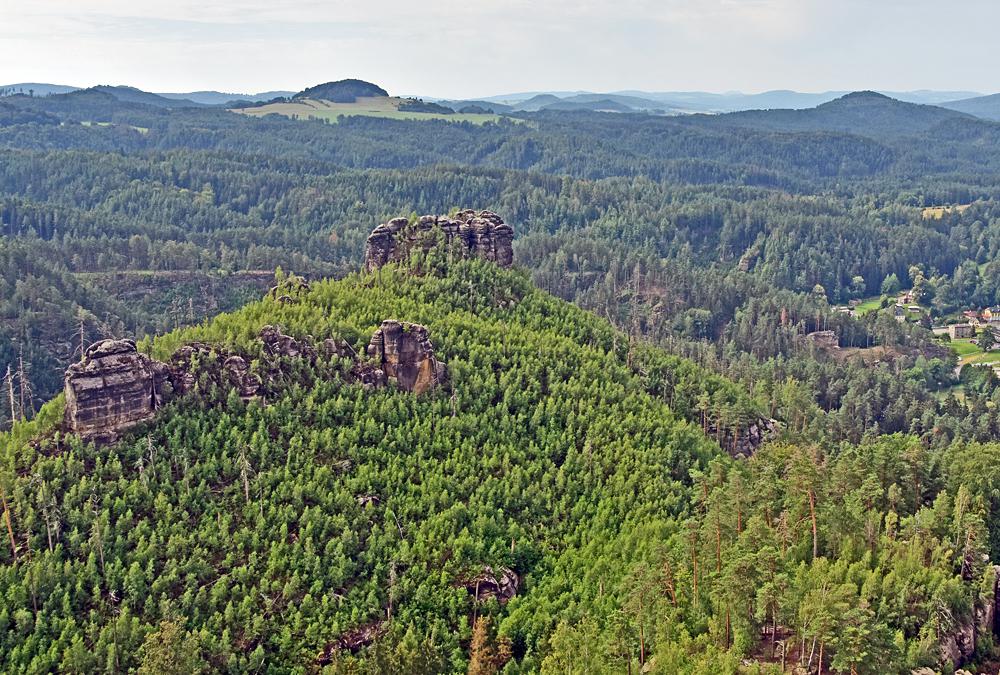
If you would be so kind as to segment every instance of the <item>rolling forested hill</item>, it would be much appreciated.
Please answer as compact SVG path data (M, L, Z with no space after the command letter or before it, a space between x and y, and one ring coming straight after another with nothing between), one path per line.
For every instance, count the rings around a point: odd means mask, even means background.
M824 452L789 427L785 443L770 446L747 461L732 461L702 429L702 398L757 415L760 406L733 385L661 350L635 345L604 321L532 287L526 275L474 260L440 267L421 277L398 267L316 284L290 302L267 300L145 344L160 359L192 340L251 351L263 323L279 323L289 335L344 338L358 350L386 316L425 324L448 371L446 384L420 395L389 389L368 389L301 361L281 361L282 382L268 399L247 401L209 384L175 401L111 447L60 434L61 398L4 436L0 476L8 538L0 552L0 669L17 672L182 669L186 672L578 672L735 672L740 661L823 663L840 671L889 672L974 658L988 656L996 577L984 554L997 548L995 474L976 468L977 458L997 455L997 446L956 445L933 453L913 437L892 436ZM262 352L254 363L262 374L275 372Z

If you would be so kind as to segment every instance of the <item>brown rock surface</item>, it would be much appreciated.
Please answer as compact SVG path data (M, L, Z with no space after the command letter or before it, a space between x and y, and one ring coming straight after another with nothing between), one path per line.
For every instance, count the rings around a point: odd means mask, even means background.
M368 355L374 359L387 378L395 379L401 389L420 394L436 386L444 380L445 372L444 364L436 360L427 328L421 325L389 320L385 320L374 334L367 349Z
M429 215L422 216L412 226L406 218L396 218L375 228L367 239L364 267L366 271L372 271L390 263L406 260L413 250L428 250L436 245L435 229L439 228L444 237L443 246L459 251L463 257L477 257L494 262L503 267L510 267L513 262L512 240L514 230L498 215L489 211L462 210L452 217Z
M427 329L419 325L388 320L376 331L368 348L369 359L362 359L346 341L329 338L318 344L310 337L297 338L284 334L279 326L264 326L260 333L263 355L258 372L251 372L252 356L232 352L206 343L192 343L180 347L166 364L139 353L133 340L104 340L89 346L81 363L71 365L64 377L65 398L64 430L93 440L112 441L123 431L154 416L156 410L174 395L215 395L234 390L245 400L269 396L295 380L287 360L306 360L316 367L316 376L326 377L338 372L346 375L347 379L370 388L385 386L391 377L403 390L421 393L439 384L445 377L445 365L436 360ZM330 370L327 361L334 356L352 361L348 371Z
M113 438L121 431L151 418L162 401L162 386L170 377L165 365L137 352L135 341L129 340L103 340L92 345L86 350L83 361L69 366L64 377L65 406L64 421L66 430L87 437L105 436Z

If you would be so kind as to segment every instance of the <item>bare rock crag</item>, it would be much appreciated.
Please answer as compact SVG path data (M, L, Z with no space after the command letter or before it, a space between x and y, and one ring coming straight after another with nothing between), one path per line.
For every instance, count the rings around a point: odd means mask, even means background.
M89 346L81 362L71 365L64 375L65 407L63 429L87 439L112 442L123 432L154 417L157 409L176 396L187 394L207 396L234 391L244 400L266 398L285 386L296 369L289 365L300 360L308 362L318 377L339 376L368 388L382 387L392 381L405 391L422 393L444 382L445 367L435 356L426 326L386 320L375 333L368 348L369 358L360 357L346 341L329 338L318 344L310 337L297 338L284 334L278 326L264 326L260 332L260 364L255 373L251 368L254 355L237 353L205 343L192 343L180 347L165 364L138 352L133 340L104 340ZM347 360L346 371L330 366Z
M440 244L435 232L439 229L443 236L443 245L467 258L475 257L494 262L502 267L510 267L513 262L513 230L498 214L485 210L477 212L471 209L457 212L453 217L437 215L426 215L419 218L416 223L411 224L407 218L396 218L375 228L367 239L364 265L365 271L373 271L387 264L406 260L414 250L426 251Z
M390 320L385 320L374 334L367 348L367 353L380 367L390 381L394 380L401 389L419 394L439 385L445 378L445 365L436 359L427 328L421 325Z
M83 360L70 366L64 377L65 405L64 426L66 430L86 437L115 436L118 432L150 419L162 401L163 384L170 378L167 366L138 352L134 340L103 340L92 345L86 350Z

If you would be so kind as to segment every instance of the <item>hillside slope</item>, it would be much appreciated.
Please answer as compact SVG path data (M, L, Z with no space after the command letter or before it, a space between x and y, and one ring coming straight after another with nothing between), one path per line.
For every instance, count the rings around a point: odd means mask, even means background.
M507 607L532 615L542 634L518 633L521 655L532 653L572 602L552 575L562 555L598 539L620 571L631 562L635 533L661 530L678 514L689 471L719 451L694 425L679 420L624 363L624 343L609 326L572 306L533 289L522 275L471 262L444 278L413 278L387 268L378 276L319 283L293 303L259 302L197 328L165 336L152 345L158 355L193 340L249 346L263 322L280 322L291 335L343 336L359 347L386 316L426 323L450 378L448 387L420 396L329 381L312 383L300 368L284 395L263 405L205 392L167 407L158 420L110 449L50 438L36 450L5 437L2 480L11 503L19 563L12 565L11 550L0 551L0 579L8 600L0 609L0 671L90 668L111 653L122 670L134 667L144 635L165 618L187 617L213 670L306 669L332 658L354 629L413 631L431 641L442 670L461 670L472 613L505 614L495 599L475 605L470 582L490 568L513 570L520 579L518 595ZM651 353L646 367L697 389L725 384L676 359ZM24 634L2 630L33 594L40 617ZM59 530L51 547L44 525L50 497L59 503ZM57 401L39 416L41 426L56 413ZM78 653L83 643L100 658ZM622 572L608 570L609 587ZM41 577L43 592L27 582Z
M751 420L761 411L731 384L663 351L637 347L596 317L533 288L524 274L475 260L449 264L435 252L411 261L430 275L416 277L393 266L266 300L143 345L161 359L195 340L250 354L255 372L273 375L266 398L248 402L195 371L193 390L112 446L94 446L57 432L61 400L0 438L4 533L0 562L0 671L29 672L154 669L165 661L191 672L498 672L570 672L735 673L742 663L807 662L816 651L798 647L816 640L819 660L838 672L905 672L924 665L965 663L992 654L991 619L996 602L998 534L1000 445L959 445L933 456L918 440L894 435L825 454L813 445L771 444L746 461L731 460L702 432ZM335 358L325 365L263 351L256 337L264 324L279 323L292 336L345 339L357 352L386 317L425 324L448 378L424 394L354 384ZM788 651L776 654L778 634Z

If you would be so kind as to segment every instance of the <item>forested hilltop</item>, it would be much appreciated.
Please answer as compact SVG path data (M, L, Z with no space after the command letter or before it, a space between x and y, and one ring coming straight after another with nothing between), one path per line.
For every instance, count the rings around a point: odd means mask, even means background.
M636 345L606 322L534 288L525 275L478 260L449 263L435 256L415 260L422 274L395 266L312 285L285 300L270 299L139 346L161 359L190 342L255 354L252 368L271 388L269 396L242 401L235 391L206 378L110 447L61 432L62 398L2 437L5 546L0 547L0 669L13 672L161 671L169 663L190 672L624 672L721 672L779 670L781 664L871 673L988 659L992 653L997 538L994 460L1000 446L959 443L933 451L912 436L887 436L857 445L815 446L792 429L748 460L731 460L704 428L703 399L752 419L763 406L733 385L659 349ZM261 352L255 338L268 323L301 340L344 339L356 354L387 316L425 324L448 374L440 385L420 395L355 383L336 355L327 362Z

